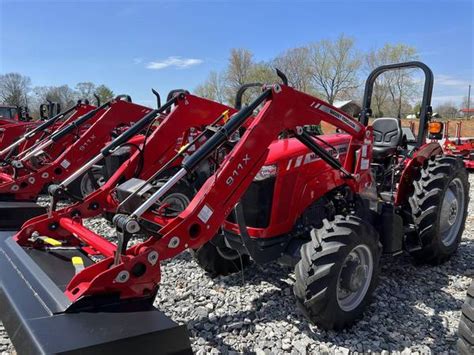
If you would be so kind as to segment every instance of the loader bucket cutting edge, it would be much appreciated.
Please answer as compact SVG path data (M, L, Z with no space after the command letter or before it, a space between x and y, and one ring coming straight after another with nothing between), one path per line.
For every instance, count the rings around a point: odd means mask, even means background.
M18 353L50 353L85 354L106 353L123 354L135 352L146 354L188 354L192 353L187 329L185 325L178 325L160 311L152 306L142 307L138 310L119 306L105 310L99 308L89 312L67 312L71 302L62 292L65 285L62 281L69 276L64 274L75 270L70 260L74 257L74 251L69 250L52 252L21 248L13 238L14 232L0 232L0 317ZM53 259L52 254L62 254Z
M0 231L5 231L18 230L24 223L32 218L45 214L47 212L45 207L40 206L34 202L1 201L0 202Z

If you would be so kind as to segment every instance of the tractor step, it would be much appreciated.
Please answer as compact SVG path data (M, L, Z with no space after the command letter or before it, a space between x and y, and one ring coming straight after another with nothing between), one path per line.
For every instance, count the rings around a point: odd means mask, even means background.
M103 353L126 354L132 353L155 354L167 353L184 354L192 353L186 325L178 325L157 309L150 305L146 307L132 307L118 304L112 307L94 308L89 311L75 312L67 311L72 302L62 293L67 280L75 271L74 259L81 258L85 265L92 262L78 249L49 248L45 250L25 249L18 245L12 237L13 232L0 232L0 317L15 348L18 353L48 353L89 354Z
M34 202L1 201L0 202L0 231L8 231L17 230L27 221L32 218L47 213L46 208L41 206Z

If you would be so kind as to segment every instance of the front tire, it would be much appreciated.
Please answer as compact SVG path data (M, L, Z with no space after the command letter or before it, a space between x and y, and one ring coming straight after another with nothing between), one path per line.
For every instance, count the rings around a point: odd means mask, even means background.
M84 198L96 190L95 185L99 186L99 187L103 185L106 181L101 168L92 168L91 173L95 181L93 182L88 171L75 180L71 184L68 188L71 193L75 196L80 198Z
M324 220L322 228L312 230L311 235L311 240L301 248L301 259L296 266L295 271L296 281L294 285L294 291L298 304L307 318L314 323L325 329L341 329L351 326L363 313L377 284L379 271L379 262L382 248L377 233L373 227L356 216L343 216L337 215L333 221Z
M250 264L250 260L249 256L240 254L236 251L225 246L222 235L216 235L213 239L209 241L196 250L190 250L193 256L198 265L213 277L220 276L225 276L234 273L236 273L244 269Z
M467 292L466 300L462 308L462 312L458 332L459 338L457 344L458 350L461 355L470 355L474 354L474 280L470 286Z
M420 248L414 249L410 252L417 261L438 264L443 262L456 252L464 229L467 212L469 196L469 187L468 176L462 160L451 156L439 156L433 160L429 160L427 166L421 170L420 176L413 182L414 190L409 199L410 215L417 231L418 243L422 243Z

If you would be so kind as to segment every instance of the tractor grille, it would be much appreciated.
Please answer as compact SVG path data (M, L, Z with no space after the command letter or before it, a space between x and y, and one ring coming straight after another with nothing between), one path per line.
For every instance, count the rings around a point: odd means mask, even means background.
M248 227L261 228L267 228L270 222L274 189L275 182L275 178L269 178L262 181L253 181L243 196L241 200L245 218L245 222ZM231 223L236 223L235 217L232 212L228 218Z

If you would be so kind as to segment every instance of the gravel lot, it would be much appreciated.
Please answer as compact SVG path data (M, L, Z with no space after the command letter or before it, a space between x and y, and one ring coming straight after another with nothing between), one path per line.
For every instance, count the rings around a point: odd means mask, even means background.
M253 265L242 274L210 279L186 253L163 265L163 274L161 286L156 302L164 312L178 322L188 324L194 351L198 353L230 353L234 352L279 353L285 352L300 353L333 353L346 354L350 352L396 352L404 354L415 353L455 353L456 331L465 294L474 274L474 197L469 207L469 214L462 242L456 255L448 262L439 267L415 266L408 255L383 259L381 279L373 302L366 312L364 318L350 329L339 333L321 330L309 324L296 308L292 292L293 275L292 270L273 264L262 266ZM0 353L9 355L13 349L7 336L0 323ZM106 226L90 221L97 231L110 233ZM474 189L474 175L470 174L471 196Z

